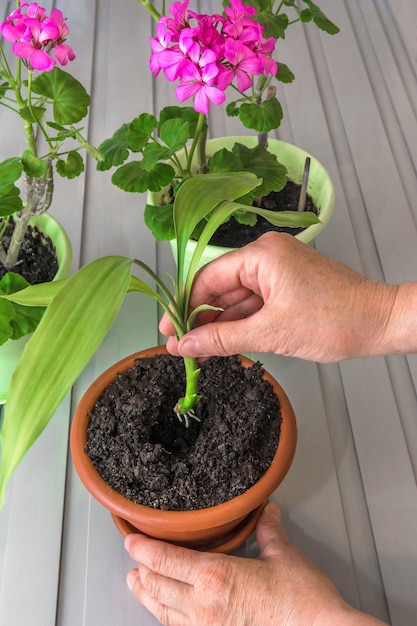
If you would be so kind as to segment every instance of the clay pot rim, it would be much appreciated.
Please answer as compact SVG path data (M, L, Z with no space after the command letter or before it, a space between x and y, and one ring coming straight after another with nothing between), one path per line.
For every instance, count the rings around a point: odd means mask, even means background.
M84 449L86 441L86 431L90 413L96 401L102 392L118 374L124 372L139 358L147 358L160 354L167 354L165 346L159 346L137 352L122 359L103 372L92 384L84 394L75 412L70 434L70 446L73 462L82 482L93 497L114 514L125 519L146 520L147 524L154 522L160 527L171 529L182 523L190 530L201 530L209 525L213 527L223 525L226 517L236 519L247 514L251 510L264 503L282 481L290 467L295 453L297 434L295 415L286 393L276 380L267 372L263 375L274 387L280 401L282 420L280 438L276 453L270 466L261 479L244 493L224 503L202 509L189 511L164 511L132 502L109 486L97 471ZM247 357L238 355L242 363L246 368L255 362ZM248 508L248 500L253 502Z

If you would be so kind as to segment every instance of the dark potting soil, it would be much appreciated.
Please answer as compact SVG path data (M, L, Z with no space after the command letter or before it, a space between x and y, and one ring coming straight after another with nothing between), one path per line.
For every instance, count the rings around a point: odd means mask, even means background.
M17 263L13 271L21 275L31 284L36 284L52 281L58 270L58 262L55 248L50 238L35 227L29 226L24 238L19 254ZM10 223L7 227L2 239L4 249L7 251L9 247L14 224ZM0 261L0 280L8 271Z
M284 232L295 235L304 230L304 227L292 228L275 226L262 217L257 216L257 223L253 226L249 226L238 223L233 217L227 222L222 224L210 240L210 244L228 247L239 248L253 241L266 232L273 230L273 231ZM265 209L278 211L297 210L300 192L300 185L288 180L285 187L280 192L271 192L269 195L262 198L261 207ZM307 195L306 206L304 210L314 212L317 216L318 212L311 198Z
M226 501L244 492L262 476L271 463L278 444L281 422L279 403L269 382L262 378L263 368L259 362L247 369L242 367L237 357L218 358L214 357L202 363L199 388L202 398L194 411L202 422L192 420L188 429L172 411L178 399L183 395L185 380L182 359L161 354L153 359L138 360L135 366L119 376L105 391L97 402L91 417L87 435L86 451L100 474L111 487L131 500L144 505L164 510L191 510L212 506Z

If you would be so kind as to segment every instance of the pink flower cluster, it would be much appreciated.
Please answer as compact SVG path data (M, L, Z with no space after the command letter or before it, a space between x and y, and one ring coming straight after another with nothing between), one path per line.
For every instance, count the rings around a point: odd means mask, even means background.
M50 55L51 51L62 66L75 59L75 55L71 47L64 42L68 35L69 31L62 13L59 9L52 9L50 16L46 16L46 10L35 3L28 3L22 0L19 7L12 12L5 22L0 23L0 31L3 38L8 41L13 42L13 53L24 60L29 69L45 71L51 71L57 62Z
M275 43L274 38L264 39L262 26L251 17L257 12L252 6L243 4L241 0L231 0L231 6L225 8L225 16L198 14L188 9L188 1L173 3L170 9L171 17L161 17L157 27L157 38L151 38L152 55L150 59L150 69L157 76L162 69L170 82L179 81L176 90L176 95L180 103L194 96L193 106L197 112L205 114L209 111L210 101L217 105L224 103L226 88L235 81L238 91L242 93L253 86L253 77L262 74L276 75L278 65L271 57Z

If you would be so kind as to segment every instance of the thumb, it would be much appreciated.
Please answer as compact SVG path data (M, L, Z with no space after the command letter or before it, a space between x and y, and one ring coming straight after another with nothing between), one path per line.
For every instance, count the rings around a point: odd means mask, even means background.
M277 505L273 503L268 503L265 508L257 524L256 532L257 540L260 551L260 558L267 559L277 555L283 547L289 544L289 542L285 531L281 524L281 514Z
M254 316L240 320L213 322L197 327L185 335L178 344L178 351L181 356L193 358L216 356L225 356L248 352L262 352L273 351L273 347L269 345L265 333L265 326L259 318Z

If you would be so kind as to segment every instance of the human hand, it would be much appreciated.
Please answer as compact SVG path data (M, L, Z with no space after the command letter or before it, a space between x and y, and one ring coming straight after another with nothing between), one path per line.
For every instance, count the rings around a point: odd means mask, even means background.
M387 327L394 304L398 287L370 280L346 266L319 253L291 236L270 232L245 247L219 258L202 268L197 276L191 297L191 309L204 303L223 308L221 312L204 312L198 316L197 327L188 333L177 344L174 327L166 314L159 323L161 332L170 336L166 345L171 353L189 357L222 356L245 352L272 352L322 362L328 362L387 353L389 349L385 342Z
M243 559L237 557L192 551L134 534L127 537L125 543L131 557L138 562L138 568L129 572L127 580L130 587L138 600L165 626L302 626L329 626L340 625L375 626L381 622L358 612L345 603L329 580L306 559L289 541L280 521L280 513L275 504L268 504L258 523L257 536L260 552L259 559Z

